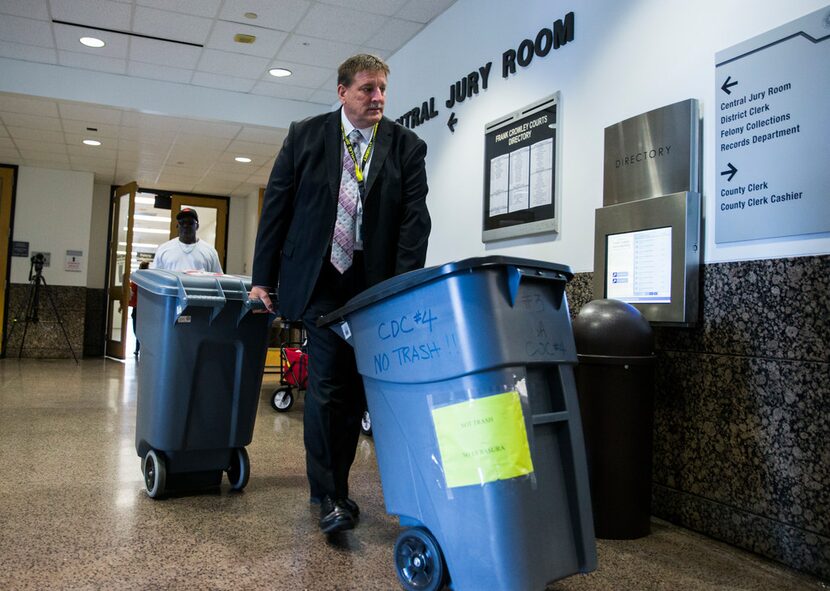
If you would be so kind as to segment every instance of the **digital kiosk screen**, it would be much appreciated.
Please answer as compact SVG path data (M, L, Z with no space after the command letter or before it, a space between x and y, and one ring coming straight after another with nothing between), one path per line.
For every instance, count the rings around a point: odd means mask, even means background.
M630 303L649 303L666 304L671 303L671 241L672 231L671 227L659 228L607 235L606 276L606 297Z

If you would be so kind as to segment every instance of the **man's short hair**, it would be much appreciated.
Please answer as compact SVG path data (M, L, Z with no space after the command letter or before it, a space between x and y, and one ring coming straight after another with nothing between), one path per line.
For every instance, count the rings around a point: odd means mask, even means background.
M363 71L372 72L382 72L388 76L390 70L388 65L379 57L369 54L358 54L349 58L340 65L338 69L338 85L350 86L356 74Z

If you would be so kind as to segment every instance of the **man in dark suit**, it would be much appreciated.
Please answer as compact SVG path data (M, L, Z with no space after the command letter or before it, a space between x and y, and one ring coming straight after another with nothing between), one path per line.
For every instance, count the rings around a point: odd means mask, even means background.
M325 534L354 528L360 509L348 495L348 477L355 455L365 400L352 349L330 330L316 327L317 318L338 308L363 289L398 274L423 267L431 224L425 201L428 189L425 168L426 144L412 132L383 116L388 67L380 58L363 54L351 57L338 68L338 94L342 109L291 124L287 137L273 167L264 198L254 254L251 297L261 298L272 313L275 309L267 293L277 286L279 314L290 320L302 319L308 335L309 379L305 401L304 436L311 501L321 503L320 528Z

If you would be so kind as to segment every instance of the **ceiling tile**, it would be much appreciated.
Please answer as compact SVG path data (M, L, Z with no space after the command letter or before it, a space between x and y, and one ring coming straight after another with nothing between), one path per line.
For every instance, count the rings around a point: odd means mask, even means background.
M69 133L64 133L65 140L69 153L79 153L82 151L91 157L97 154L107 155L111 152L114 156L117 152L118 142L116 138L95 137L91 134ZM82 143L86 139L96 139L101 142L101 146L88 146Z
M271 63L266 70L262 79L280 85L299 86L315 89L321 87L331 75L331 69L317 67L310 65L278 60ZM278 78L268 75L267 70L274 67L279 67L288 69L293 73L290 77Z
M43 160L34 159L30 160L21 160L19 164L35 168L65 170L77 170L69 164L63 164L57 161L51 160ZM86 171L84 168L80 171Z
M109 0L50 0L52 19L70 22L75 24L127 31L130 27L131 5Z
M383 16L357 12L343 7L318 4L314 4L295 30L298 34L325 39L334 36L346 43L363 44L382 25L385 20Z
M57 54L54 48L41 47L0 41L0 57L23 60L24 61L57 64Z
M53 117L59 117L59 115L56 101L24 96L7 94L0 93L0 111L12 112Z
M63 132L44 130L35 129L24 127L20 127L6 126L10 136L15 140L30 140L55 143L56 144L64 144Z
M231 141L230 138L215 137L193 134L179 134L175 143L175 148L188 147L192 147L204 149L219 150L226 150Z
M394 15L405 5L407 0L323 0L323 4L335 5L349 9L353 11L362 13L365 12L389 16Z
M285 61L313 65L320 67L327 67L336 68L346 59L357 52L359 45L292 34L288 38L278 54L277 58Z
M255 83L255 80L220 75L211 73L201 72L196 72L191 82L193 85L203 86L245 93L249 92Z
M136 4L141 6L172 11L185 14L211 18L215 17L222 0L135 0Z
M270 60L265 58L207 49L205 49L197 67L198 71L244 78L258 79L266 73Z
M57 131L62 131L61 122L59 118L53 117L46 117L38 115L4 112L0 112L0 118L6 126L13 127L25 127L37 129Z
M129 58L136 61L186 69L194 69L203 50L199 47L164 41L137 37L132 37L130 43Z
M317 90L307 99L311 102L332 106L336 104L339 106L339 103L337 93L333 91Z
M85 28L57 24L53 26L57 49L99 56L115 58L127 58L128 39L126 35L101 31ZM100 48L91 48L80 43L79 39L85 36L94 36L105 42L105 46Z
M264 144L235 140L228 146L227 151L233 153L234 156L239 155L249 156L254 155L269 157L274 156L279 150L281 146L269 144Z
M143 78L188 84L193 74L192 70L163 66L163 65L140 63L142 62L128 61L127 71L128 75Z
M395 51L401 47L407 42L421 29L422 25L413 22L395 18L389 18L379 30L366 41L365 45L370 47L383 49L389 51Z
M39 140L27 139L21 139L23 138L14 140L20 150L32 150L60 154L67 154L66 145L62 142L44 142Z
M0 4L0 14L12 15L17 16L41 20L49 20L48 10L46 0L3 0Z
M36 150L21 150L20 151L22 158L29 160L34 160L47 161L69 165L70 163L69 156L66 154L61 154Z
M150 36L177 41L200 44L205 43L213 21L206 18L136 6L133 21L133 31Z
M236 137L242 127L240 124L210 121L194 120L184 120L180 123L179 128L181 132L179 139L182 142L186 142L189 134L193 135L198 134L202 135L228 139ZM192 138L193 143L198 144L201 140L198 138Z
M287 130L272 128L264 128L249 126L243 128L237 136L237 140L276 145L281 145L284 139L287 134Z
M225 194L229 193L239 186L241 183L234 181L213 180L215 181L209 181L201 182L193 187L193 192L198 192L212 194Z
M223 21L217 21L211 34L205 46L208 48L269 58L273 58L282 44L288 36L287 32L280 31ZM236 34L244 34L253 35L257 38L254 43L250 44L239 43L233 40Z
M60 65L85 69L103 71L111 73L122 74L126 73L126 60L109 58L66 51L58 51L58 60Z
M0 147L0 162L7 164L18 164L22 159L18 151L14 149L4 148Z
M455 2L455 0L410 0L395 16L403 19L410 20L426 24L445 10Z
M118 125L79 120L73 120L64 118L62 125L65 134L74 134L95 139L96 138L118 139L122 132L122 128Z
M4 41L44 47L54 47L50 23L43 21L30 19L7 15L3 15L0 19L0 41Z
M2 137L0 140L0 150L8 150L17 149L14 142L8 137ZM36 143L32 143L32 145L36 146ZM20 149L23 150L22 146Z
M315 91L312 89L301 87L276 84L265 81L259 81L251 91L252 94L259 95L268 96L293 100L308 100L308 97Z
M76 120L98 122L112 124L119 124L121 119L121 111L111 108L94 105L64 102L59 104L59 112L63 118Z
M312 2L305 0L225 0L224 4L220 13L220 19L251 25L284 31L290 31L294 29L306 13ZM249 12L257 14L257 19L249 19L243 15Z

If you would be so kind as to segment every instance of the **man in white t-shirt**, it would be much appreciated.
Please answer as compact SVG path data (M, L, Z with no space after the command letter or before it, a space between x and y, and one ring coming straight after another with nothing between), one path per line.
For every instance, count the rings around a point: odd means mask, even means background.
M160 245L150 266L152 268L180 271L196 270L223 274L217 251L204 241L197 238L196 233L199 225L197 212L190 208L183 208L176 216L179 237L170 240Z

